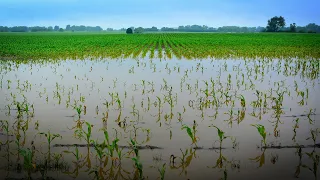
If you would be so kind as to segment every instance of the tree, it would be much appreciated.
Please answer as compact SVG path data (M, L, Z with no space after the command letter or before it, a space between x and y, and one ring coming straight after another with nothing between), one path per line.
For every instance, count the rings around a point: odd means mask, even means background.
M53 31L53 27L51 26L49 26L48 29L48 31Z
M290 24L290 31L292 32L296 32L296 23L292 23L294 24Z
M57 26L54 26L54 31L59 31L59 26L55 25Z
M71 26L69 25L66 26L66 31L71 31Z
M127 34L133 34L133 30L130 28L129 27L126 31Z
M141 27L139 27L135 29L134 32L139 34L143 33L144 29Z
M60 27L59 32L63 32L64 30L65 29L61 28Z
M268 24L266 28L268 32L276 32L281 28L285 26L285 21L284 17L281 16L279 17L276 16L274 17L269 20L268 19Z

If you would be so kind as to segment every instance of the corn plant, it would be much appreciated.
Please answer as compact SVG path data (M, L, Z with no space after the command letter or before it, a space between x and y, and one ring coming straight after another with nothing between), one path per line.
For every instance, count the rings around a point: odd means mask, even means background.
M87 131L86 131L81 128L82 129L77 129L75 132L75 133L77 136L77 137L81 139L81 138L85 138L85 140L87 143L88 148L90 145L92 133L92 129L93 125L92 126L89 122L85 122L85 123L87 126Z
M31 170L36 168L34 167L36 166L33 162L33 154L31 150L29 149L20 149L19 152L19 154L23 156L24 160L24 167L28 172L28 179L31 179Z
M80 160L82 156L79 152L79 150L77 146L75 146L75 151L74 152L70 151L63 151L64 153L71 154L76 158L76 163L80 162Z
M218 128L217 126L212 125L208 127L213 127L217 129L217 132L219 137L220 145L220 150L222 147L222 143L224 139L230 138L230 136L225 136L225 132Z
M51 134L51 133L49 130L48 133L44 133L44 132L39 133L40 135L44 135L46 137L48 145L48 156L49 162L51 158L50 159L51 153L51 144L54 139L58 138L62 139L62 136L59 134Z
M143 167L141 162L140 161L139 150L138 150L136 141L132 139L130 139L131 143L132 146L135 154L135 158L134 156L132 159L134 162L139 174L139 178L140 180L144 179L143 176Z
M262 138L262 141L265 147L267 146L266 143L266 134L265 127L263 125L257 124L252 124L250 125L257 128L255 129L257 129L259 133Z
M110 143L108 131L104 130L104 134L106 142L106 146L108 150L108 153L107 153L112 159L114 155L115 154L113 154L115 150L117 153L119 157L119 153L121 157L121 151L120 151L117 143L119 142L119 139L117 138L112 141L112 143Z
M193 145L194 143L197 147L197 144L196 143L199 138L195 136L195 130L193 130L189 127L187 125L183 125L185 126L182 126L181 130L186 129L187 133L190 138L192 142Z

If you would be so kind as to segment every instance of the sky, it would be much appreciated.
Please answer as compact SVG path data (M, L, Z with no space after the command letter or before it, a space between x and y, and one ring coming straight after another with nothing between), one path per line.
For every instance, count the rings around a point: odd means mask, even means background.
M298 26L304 26L310 23L320 24L320 0L111 0L113 1L105 0L0 0L0 26L18 26L22 25L29 26L53 26L57 25L64 28L67 24L74 25L99 26L105 29L109 27L113 28L134 27L150 27L155 26L159 28L164 27L177 27L180 25L206 25L210 27L232 26L230 25L252 27L261 26L266 27L268 19L274 16L284 16L287 26L291 23L295 22Z

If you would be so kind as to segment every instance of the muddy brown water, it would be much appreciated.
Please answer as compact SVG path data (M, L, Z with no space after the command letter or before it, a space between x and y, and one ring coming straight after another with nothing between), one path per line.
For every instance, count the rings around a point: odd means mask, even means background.
M311 138L311 131L319 127L320 88L319 73L319 63L312 60L288 59L255 60L249 59L207 60L193 60L177 59L165 60L133 59L105 60L70 60L34 62L23 64L16 61L7 61L0 64L1 87L0 92L0 120L7 120L9 124L9 135L1 128L0 139L2 143L0 154L1 179L21 179L30 176L34 179L41 179L41 169L48 160L48 145L45 136L38 133L49 131L53 134L59 134L63 137L52 140L50 148L51 153L50 162L43 170L51 179L96 179L94 171L100 169L96 151L93 147L87 148L86 141L77 139L74 134L78 114L73 105L82 105L80 121L86 121L93 125L91 140L104 141L103 127L109 132L110 139L119 138L119 146L123 148L123 157L120 164L116 159L112 165L110 157L99 178L112 179L119 175L118 179L134 179L136 168L132 159L133 154L125 154L131 151L130 138L135 139L140 147L158 147L156 148L139 148L140 160L143 166L143 175L147 180L160 178L159 168L165 163L166 169L164 179L266 179L317 179L319 160L319 148L306 147L301 149L297 148L265 149L261 148L261 137L256 128L250 124L260 124L265 126L267 145L286 146L302 145L306 146L315 144ZM25 160L19 151L16 142L18 131L21 136L20 149L32 148L31 142L34 141L35 153L32 160L33 167L30 174L24 164ZM181 129L183 125L196 129L197 143L193 144L185 129ZM224 140L220 151L218 131L209 125L215 125L231 137ZM29 113L22 112L22 116L18 117L17 102L29 104ZM76 151L72 144L78 144L81 156L78 163L73 155L64 151ZM283 100L277 112L275 108L275 100L283 92ZM28 123L24 133L22 128L17 130L17 122ZM245 97L246 107L241 107L239 95ZM262 103L255 107L254 103L257 99L257 90ZM53 155L63 154L56 164ZM173 165L170 161L170 155L177 157ZM82 128L87 132L87 126L83 123ZM158 97L161 101L160 115ZM105 116L108 111L108 119L104 122ZM119 109L117 99L122 103ZM86 115L82 109L86 105ZM40 128L35 129L37 121ZM205 88L208 87L208 98ZM172 109L169 96L172 98ZM181 158L186 151L185 159ZM116 151L113 157L118 157ZM220 164L219 157L223 157ZM207 101L207 107L203 102ZM242 112L244 117L239 116ZM5 143L8 138L9 143Z

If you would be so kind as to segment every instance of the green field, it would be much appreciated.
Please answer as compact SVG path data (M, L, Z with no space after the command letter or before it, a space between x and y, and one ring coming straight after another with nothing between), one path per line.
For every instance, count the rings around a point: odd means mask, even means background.
M310 57L315 58L320 58L320 35L316 34L267 33L175 33L153 34L132 34L134 35L118 34L90 33L0 33L0 59L4 60L13 59L19 60L40 59L81 59L90 57L99 58L139 57L162 58L171 58L173 57L190 59L215 57L213 58L235 58L239 57L254 58L258 57L279 58L297 57L302 58Z

